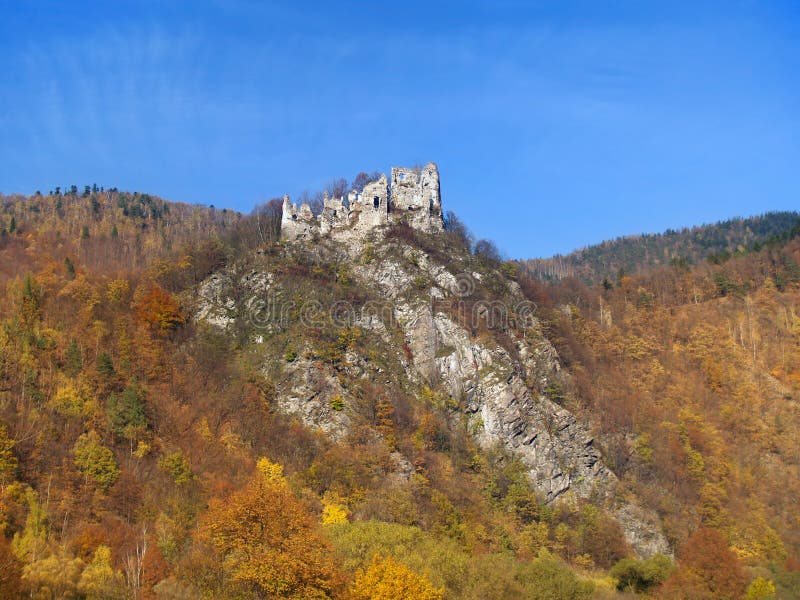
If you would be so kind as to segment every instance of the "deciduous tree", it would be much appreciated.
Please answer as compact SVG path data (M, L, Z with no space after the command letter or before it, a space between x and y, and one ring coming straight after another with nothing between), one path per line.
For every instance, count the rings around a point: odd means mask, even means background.
M226 573L233 580L269 597L292 598L329 598L340 587L341 579L335 566L331 548L315 529L311 517L292 493L285 481L271 469L260 469L251 482L244 488L225 500L213 500L201 528L202 536L220 556Z
M115 482L120 472L112 451L103 445L98 434L93 430L80 436L73 447L74 461L77 468L85 477L87 481L92 480L101 489L105 491Z
M351 588L352 597L356 600L441 600L444 596L444 590L435 588L425 576L414 573L404 564L389 557L382 557L376 554L367 568L359 571Z
M175 298L158 285L152 284L135 300L135 308L137 317L158 332L164 334L174 330L184 323L187 317Z

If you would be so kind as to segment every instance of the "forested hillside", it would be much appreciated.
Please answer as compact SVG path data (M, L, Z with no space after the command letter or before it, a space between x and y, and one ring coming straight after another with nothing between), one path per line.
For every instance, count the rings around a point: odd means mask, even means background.
M614 282L624 275L634 275L655 267L672 265L685 266L699 265L707 260L719 263L727 260L733 256L757 250L766 245L776 245L799 233L798 228L799 212L772 212L756 217L732 219L717 223L678 230L669 230L660 234L646 234L621 237L581 249L564 256L557 256L545 259L534 259L527 262L527 267L538 279L549 280L576 277L588 283Z
M321 263L311 255L294 255L275 242L278 215L269 204L250 216L168 203L147 195L89 190L83 198L75 194L2 199L3 326L0 332L0 419L2 423L1 583L5 596L114 598L119 597L371 597L403 588L417 598L521 596L541 581L569 597L585 597L595 585L549 553L531 562L549 543L557 524L562 547L605 569L630 552L609 519L579 507L545 508L530 488L519 464L503 454L485 455L460 431L447 427L452 406L434 390L412 392L384 379L349 380L347 397L329 400L331 414L346 414L352 425L346 438L337 440L285 413L277 402L282 368L301 362L330 369L344 382L350 353L362 352L380 365L382 348L359 328L294 328L311 346L306 351L292 332L282 332L265 347L254 345L247 321L226 332L196 319L198 284L216 271L252 264L281 278L293 292L356 300L369 294L348 278L345 265ZM273 374L263 370L264 354L276 361Z
M781 239L716 264L684 261L589 287L574 276L543 284L516 262L502 262L482 244L477 251L456 218L439 237L396 226L362 247L355 259L328 241L291 246L277 241L281 207L273 201L249 215L168 202L149 195L86 188L84 192L0 198L0 597L15 598L622 598L645 594L665 598L800 598L800 435L800 240L780 238L782 225L768 229ZM603 451L601 464L620 480L610 499L598 493L578 494L579 476L558 501L548 501L529 476L530 466L506 446L478 444L484 424L465 395L453 394L441 377L418 377L412 366L428 351L431 364L444 365L459 349L443 345L429 349L404 336L405 320L310 321L301 309L310 298L325 306L367 306L385 303L396 285L395 304L437 300L434 325L468 331L465 346L484 362L474 376L502 383L516 376L551 405L577 415ZM674 555L636 556L618 514L635 502L654 513ZM469 321L459 312L480 302L509 304L519 296L535 304L535 327ZM252 294L262 287L285 304L287 321L266 321ZM437 282L469 272L470 297L449 293ZM552 343L559 356L526 360L520 349L547 350ZM549 368L530 376L507 368L526 361ZM547 421L539 435L556 439L558 424Z
M718 531L742 563L770 568L772 578L789 586L777 597L795 597L800 530L798 517L800 438L800 409L798 405L800 352L800 241L795 238L719 263L706 262L694 268L684 264L661 267L641 276L623 276L617 284L588 286L572 277L552 285L530 280L531 291L553 329L551 337L572 374L583 409L593 416L609 457L640 496L657 508L676 547L690 553L692 530L698 527ZM679 589L694 589L694 573L676 574L666 585L677 598Z

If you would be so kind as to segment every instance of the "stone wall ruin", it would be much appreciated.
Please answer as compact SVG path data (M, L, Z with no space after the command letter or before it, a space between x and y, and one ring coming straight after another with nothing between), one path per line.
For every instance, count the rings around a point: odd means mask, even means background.
M422 168L392 167L391 172L391 183L383 173L380 178L365 185L361 192L352 189L346 197L332 198L325 194L322 212L315 217L308 203L299 206L291 203L288 195L284 196L281 229L281 238L289 241L311 239L316 236L364 234L391 223L403 222L416 229L426 232L443 231L444 225L441 202L438 167L433 163L429 163Z

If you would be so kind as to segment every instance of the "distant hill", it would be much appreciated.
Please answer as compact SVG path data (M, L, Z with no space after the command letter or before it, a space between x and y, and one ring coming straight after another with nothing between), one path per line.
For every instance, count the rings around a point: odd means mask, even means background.
M552 280L575 276L589 283L600 283L606 278L610 281L616 281L622 273L632 275L663 265L675 264L687 266L697 264L706 260L717 262L725 261L732 256L759 249L764 245L788 239L800 221L800 213L792 211L771 212L755 217L731 219L713 224L675 230L670 229L660 234L646 234L621 237L575 251L567 255L526 261L529 271L539 279Z

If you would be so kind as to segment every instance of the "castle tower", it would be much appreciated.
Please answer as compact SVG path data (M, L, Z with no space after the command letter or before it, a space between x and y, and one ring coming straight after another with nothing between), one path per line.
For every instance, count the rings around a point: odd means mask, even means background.
M427 232L443 230L443 223L438 168L434 163L428 163L423 169L413 168L393 167L391 171L391 194L390 211L393 217L406 222L413 227Z
M374 228L388 223L389 201L389 196L388 181L384 173L378 180L369 183L365 186L357 201L350 208L357 217L355 227L360 230L365 230Z
M329 198L326 191L323 201L323 210L319 217L320 229L320 233L325 234L336 228L345 227L349 225L349 212L345 206L343 198Z
M281 225L281 238L290 241L312 237L316 227L311 209L307 203L303 203L299 209L296 204L291 203L287 193L283 198Z

